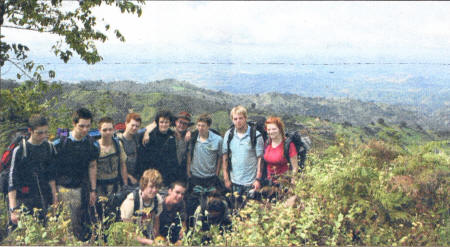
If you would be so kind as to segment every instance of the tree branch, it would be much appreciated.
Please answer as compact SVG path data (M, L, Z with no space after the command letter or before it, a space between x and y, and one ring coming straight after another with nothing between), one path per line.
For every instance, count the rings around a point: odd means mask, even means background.
M13 26L5 25L1 27L4 28L9 28L22 30L26 30L38 32L43 32L52 33L52 32L47 30L43 30L41 31L36 29L23 27L17 26Z
M15 62L8 58L6 61L10 62L12 64L16 67L26 76L31 80L34 82L35 82L37 81L33 78L35 77L30 76L19 64Z

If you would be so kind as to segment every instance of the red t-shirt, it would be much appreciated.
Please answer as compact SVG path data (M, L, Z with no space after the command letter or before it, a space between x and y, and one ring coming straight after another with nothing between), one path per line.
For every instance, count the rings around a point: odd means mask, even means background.
M273 148L270 142L265 148L264 157L264 159L267 165L267 173L268 179L271 179L273 175L278 174L282 174L286 172L289 168L288 163L287 165L288 161L284 156L284 141L277 146L278 147ZM289 157L292 157L297 156L297 151L295 147L294 143L291 142L289 148Z

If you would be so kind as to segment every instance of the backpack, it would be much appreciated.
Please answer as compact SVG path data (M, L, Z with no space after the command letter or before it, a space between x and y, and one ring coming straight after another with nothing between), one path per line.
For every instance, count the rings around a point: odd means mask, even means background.
M290 164L289 149L290 143L293 142L296 148L298 155L298 162L299 172L301 172L304 168L307 153L310 148L311 142L309 138L310 137L305 137L301 136L299 132L295 130L295 132L286 134L286 138L284 144L284 155L285 157L288 161Z
M247 122L247 123L250 128L250 137L252 148L253 150L255 147L257 142L257 138L263 135L261 133L265 132L265 130L261 130L264 132L260 132L262 131L257 129L261 127L254 122L252 121ZM228 166L228 171L229 173L232 169L231 164L231 156L230 143L234 136L234 132L235 128L234 124L232 124L229 130L229 133L227 143ZM260 133L260 135L256 136L256 131L258 130Z
M199 132L200 131L196 130L191 133L191 142L190 140L191 144L190 143L191 147L191 160L192 162L194 151L194 150L199 133ZM208 129L210 130L214 133L220 136L222 135L216 130L211 128Z
M122 174L120 173L122 172L121 167L121 161L122 163L120 152L121 151L120 146L120 142L121 142L118 138L114 138L114 137L112 138L113 142L116 152L113 154L112 155L116 155L118 156L118 175L117 180L119 180L122 185L123 181L120 179ZM95 143L94 141L94 145L96 145L100 151L100 149L99 144L97 140ZM90 138L94 138L96 137L92 137ZM107 156L111 155L111 154L110 154ZM100 160L100 157L99 158Z
M130 187L128 186L124 188L123 187L122 191L115 193L111 194L108 198L108 200L105 206L105 216L109 216L114 215L116 216L115 220L120 222L120 207L130 193L133 193L134 199L134 212L138 211L140 207L139 192L139 187ZM151 213L158 209L158 200L156 195L154 198L154 203L155 207L151 210Z
M0 166L0 192L7 196L8 192L8 183L10 170L13 154L15 148L19 146L23 149L21 159L21 161L25 159L28 155L26 146L26 142L28 138L28 136L21 135L16 138L8 147L6 151L2 155ZM47 141L50 149L50 153L58 153L53 145L53 144Z

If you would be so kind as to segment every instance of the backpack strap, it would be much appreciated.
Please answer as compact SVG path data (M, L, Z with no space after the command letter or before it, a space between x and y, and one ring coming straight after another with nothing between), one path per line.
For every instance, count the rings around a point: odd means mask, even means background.
M122 160L121 159L121 155L120 140L117 138L112 138L116 149L116 153L115 153L118 157L118 174L119 174L117 179L118 179L121 184L124 182L120 179L122 177L121 164Z
M289 154L290 145L292 141L292 139L288 137L289 138L285 138L284 143L284 156L289 163L291 163L291 160Z
M235 128L233 124L229 130L229 132L227 142L227 148L228 164L228 171L229 173L232 169L231 158L231 152L230 145L232 138L233 140Z
M22 138L22 140L20 144L20 146L21 146L23 150L22 155L22 160L24 160L27 156L27 151L26 142L26 138Z
M190 143L191 147L190 154L191 152L191 163L192 163L194 152L195 147L199 133L199 132L200 131L196 130L191 133L191 139Z
M139 188L138 188L133 191L134 201L134 211L132 212L135 212L139 210L140 208L140 203L139 192Z

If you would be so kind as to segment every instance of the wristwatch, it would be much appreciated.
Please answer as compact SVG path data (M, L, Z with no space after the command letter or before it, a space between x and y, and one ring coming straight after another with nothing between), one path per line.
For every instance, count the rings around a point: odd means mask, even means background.
M13 208L9 208L9 212L11 213L16 210L20 208L21 207L17 206Z
M91 187L90 192L97 192L97 189L96 188L92 189Z
M261 183L262 182L262 178L256 178L257 181Z

